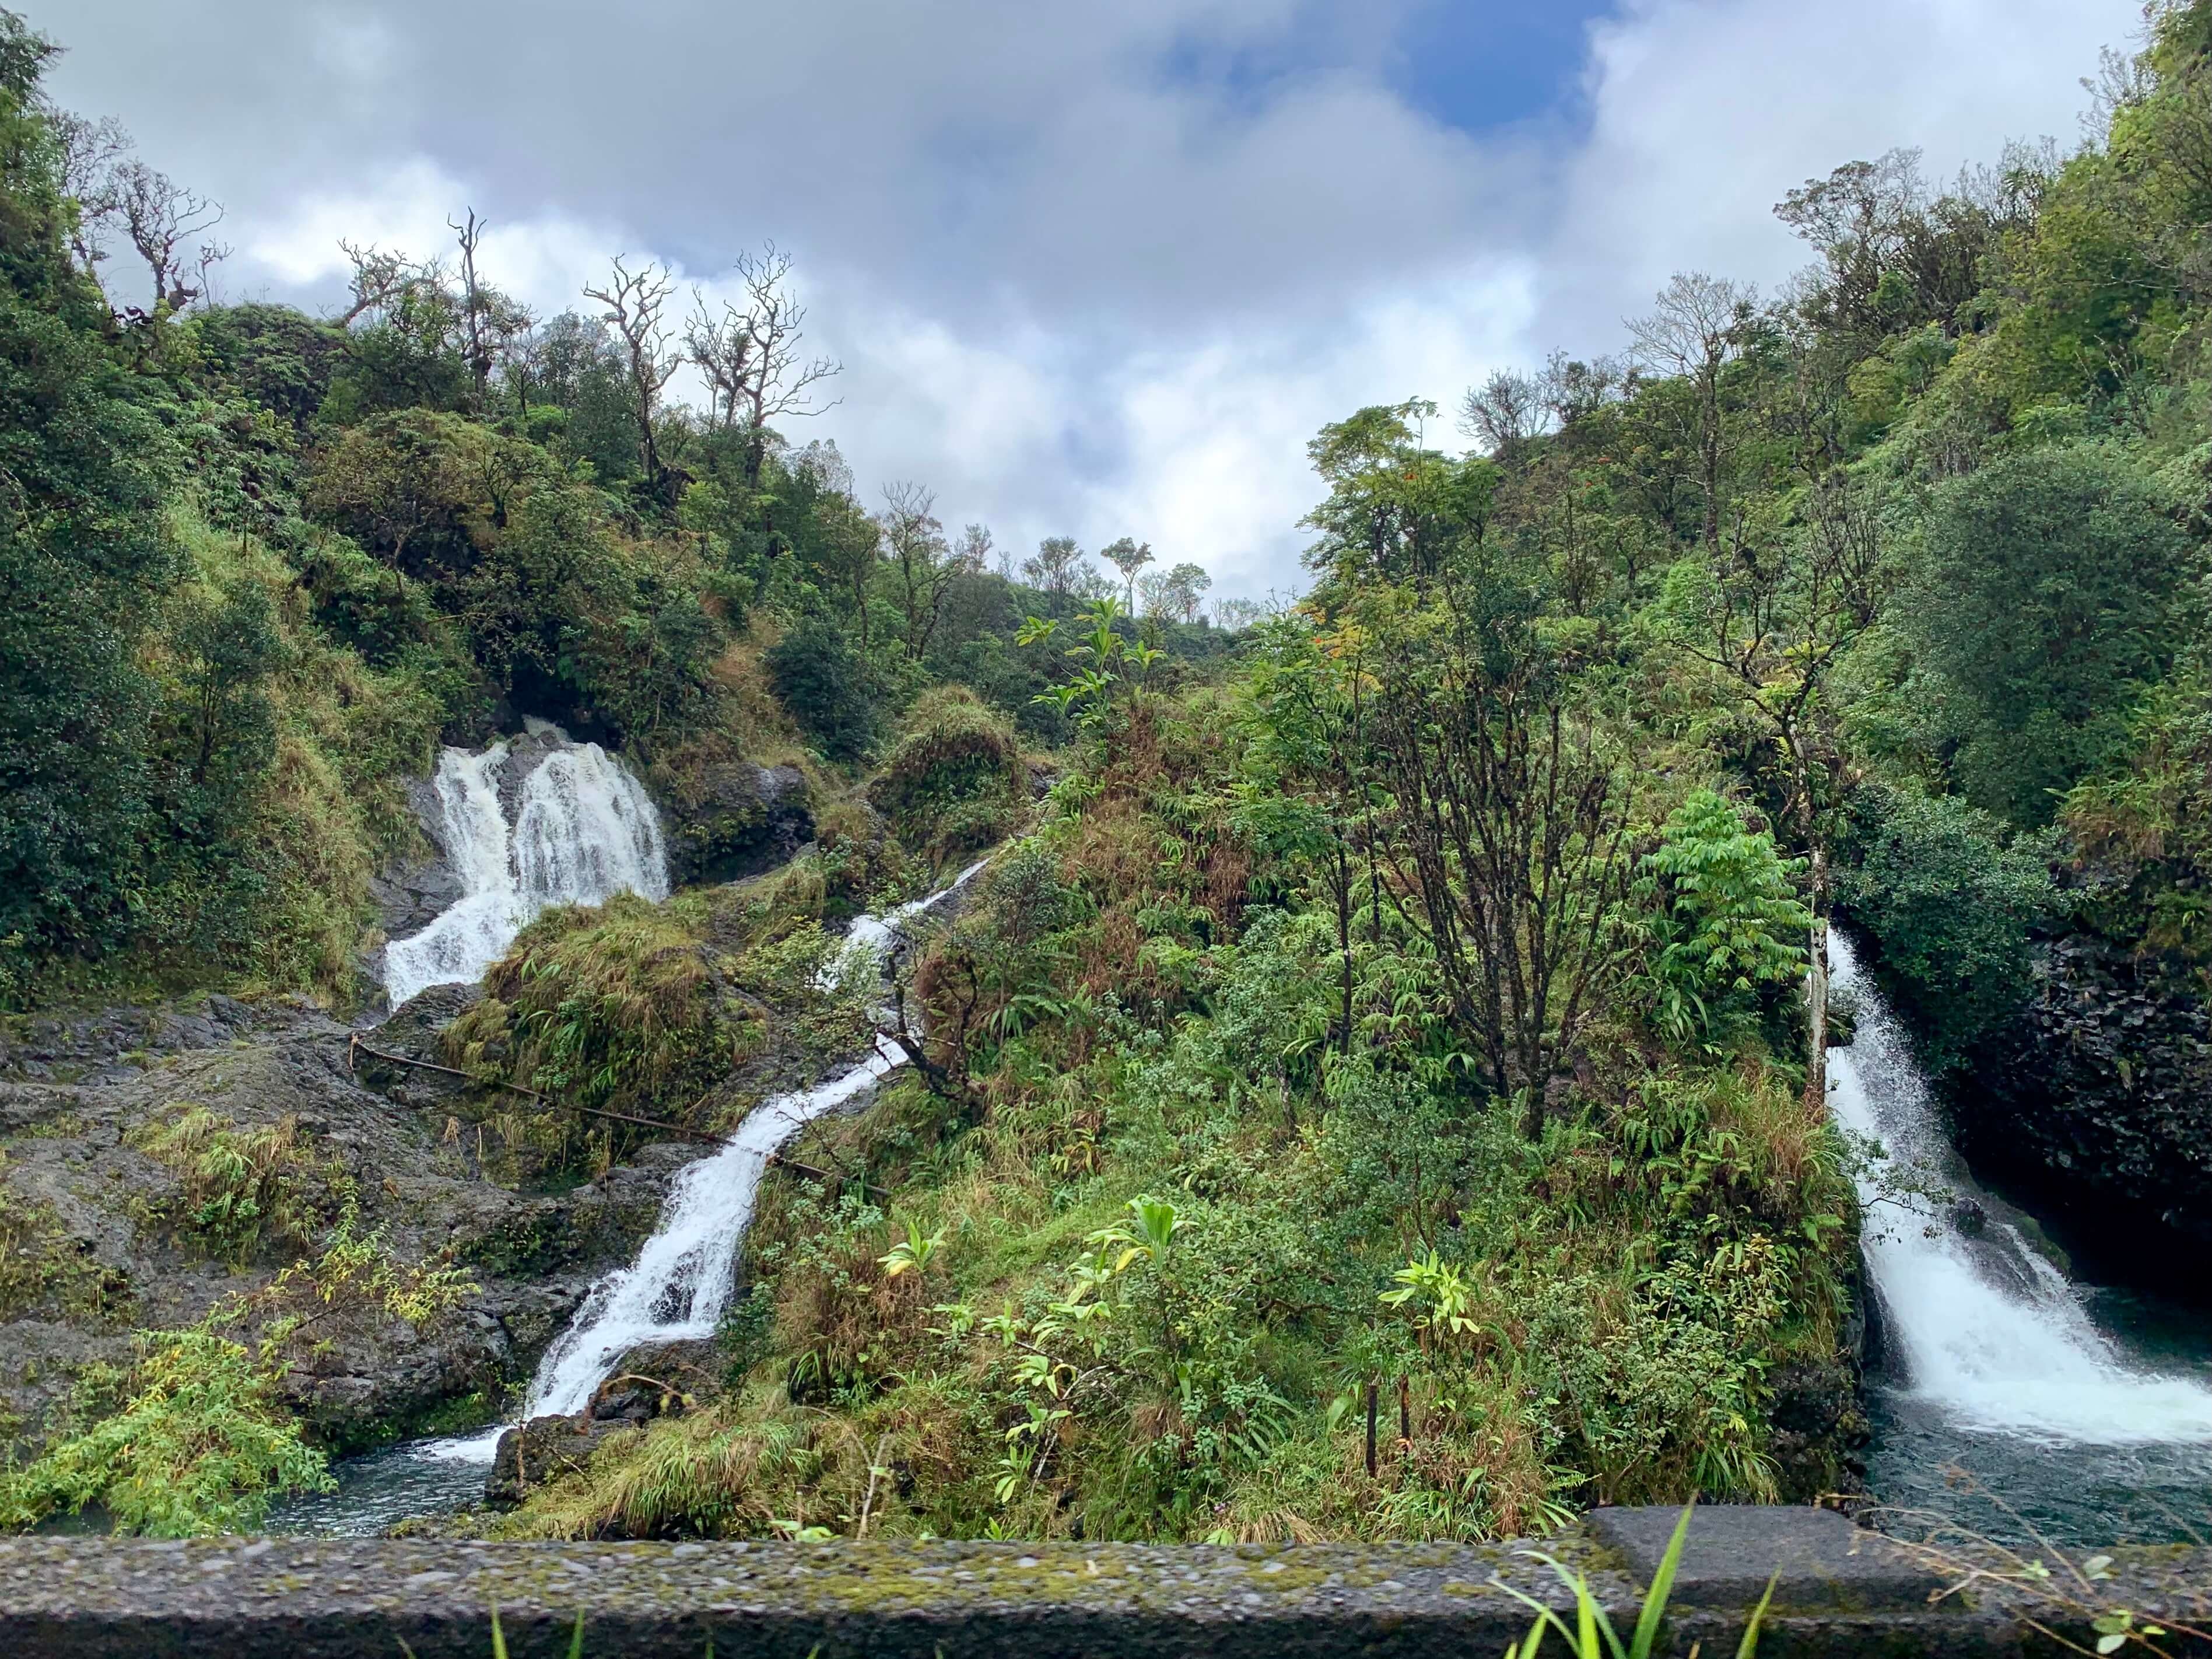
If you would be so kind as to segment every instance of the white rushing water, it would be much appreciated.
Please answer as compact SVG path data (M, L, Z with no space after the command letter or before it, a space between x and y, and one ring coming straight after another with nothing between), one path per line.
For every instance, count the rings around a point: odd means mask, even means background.
M501 780L514 758L506 741L477 753L446 748L433 781L443 819L445 851L463 886L463 896L422 931L386 947L386 977L388 1002L394 1009L428 985L477 981L527 923L550 905L602 903L624 890L659 901L669 892L665 850L657 814L638 779L596 744L573 744L557 729L532 722L532 736L557 743L522 782L514 822L509 826L501 802Z
M1848 940L1831 936L1834 984L1851 987L1858 1012L1853 1043L1832 1052L1831 1111L1840 1125L1880 1142L1894 1168L1923 1184L1940 1184L1982 1203L1989 1217L1981 1237L1964 1236L1941 1207L1924 1198L1898 1199L1876 1174L1860 1176L1861 1198L1869 1207L1865 1257L1881 1304L1888 1341L1904 1359L1906 1394L1964 1430L2013 1436L2051 1444L2123 1446L2212 1442L2212 1389L2193 1379L2133 1366L2091 1320L2075 1289L1973 1185L1948 1143L1902 1029L1858 967Z
M755 1108L717 1152L687 1167L674 1181L655 1229L632 1264L600 1279L538 1366L518 1420L584 1412L623 1355L644 1345L711 1337L735 1289L738 1252L750 1218L760 1180L773 1154L811 1120L865 1099L905 1058L880 1047L851 1069L811 1089L770 1097ZM939 893L882 916L856 919L847 936L842 971L880 971L899 927L957 892L984 867L979 861ZM423 1455L489 1462L502 1429L425 1445Z

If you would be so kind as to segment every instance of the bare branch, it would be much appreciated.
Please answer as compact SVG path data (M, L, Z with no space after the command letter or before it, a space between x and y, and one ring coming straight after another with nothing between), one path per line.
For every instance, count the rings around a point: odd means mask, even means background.
M714 318L695 290L695 314L685 332L686 352L708 381L714 404L709 416L717 430L742 430L748 435L745 460L747 484L757 485L765 457L769 423L787 417L811 417L835 406L836 400L820 401L811 389L841 371L841 365L825 357L802 359L799 350L807 312L787 290L793 260L770 241L760 254L743 254L734 267L744 291L743 305L725 301L720 319Z
M618 338L626 351L640 435L641 462L649 488L658 494L665 490L667 474L659 455L654 428L661 393L683 359L672 348L662 319L665 303L673 288L673 278L663 268L650 262L632 273L619 255L612 261L612 277L604 288L585 287L583 294L608 308L601 320Z
M185 282L190 257L182 250L190 241L213 229L224 217L221 204L183 187L142 162L131 161L116 165L109 174L117 213L132 245L147 265L153 281L155 303L180 312L200 296L203 290Z

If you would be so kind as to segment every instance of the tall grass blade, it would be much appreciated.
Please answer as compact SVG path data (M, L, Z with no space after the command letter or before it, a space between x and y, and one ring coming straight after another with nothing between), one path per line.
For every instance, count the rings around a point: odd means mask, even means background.
M1695 1510L1694 1503L1685 1506L1647 1593L1634 1632L1628 1659L1649 1659L1663 1616Z
M1754 1610L1737 1650L1736 1659L1754 1659L1761 1626L1778 1581L1779 1572L1778 1569L1771 1577L1760 1601Z

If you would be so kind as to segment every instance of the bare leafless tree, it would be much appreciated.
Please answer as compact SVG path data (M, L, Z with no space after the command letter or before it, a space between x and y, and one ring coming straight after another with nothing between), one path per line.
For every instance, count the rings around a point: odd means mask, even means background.
M961 573L980 576L990 566L994 549L994 538L988 526L979 523L967 524L959 542L955 546L953 556Z
M1564 351L1552 353L1539 380L1540 392L1553 419L1563 429L1595 414L1600 408L1625 396L1629 375L1616 359L1602 357L1586 361L1571 358Z
M1838 658L1880 616L1896 576L1882 550L1883 493L1877 479L1833 467L1808 485L1805 528L1793 532L1757 526L1741 515L1713 567L1702 604L1686 607L1682 648L1724 674L1745 707L1771 732L1784 776L1786 821L1807 857L1812 927L1808 942L1807 1101L1826 1103L1829 858L1822 826L1823 796L1838 765L1830 679Z
M685 334L689 355L709 382L716 425L745 432L744 468L747 484L757 486L765 461L770 423L787 417L811 417L835 406L836 400L820 401L813 388L841 371L842 366L828 357L802 357L799 349L806 312L788 290L792 257L769 242L761 253L741 255L734 267L745 295L742 304L725 301L720 319L711 317L702 298Z
M515 343L532 330L536 320L526 308L483 280L477 259L489 223L470 208L463 222L447 221L456 235L460 252L461 292L459 297L459 344L474 382L476 407L482 409L488 401L491 373L501 363L511 361Z
M687 356L706 381L709 394L708 421L711 430L724 431L738 428L747 407L753 346L751 333L744 314L726 302L719 320L708 308L703 296L695 286L693 314L685 326L684 344Z
M898 587L898 600L905 619L904 642L910 660L921 661L933 639L954 580L968 567L964 560L970 550L965 542L958 553L948 546L940 522L934 515L934 494L916 483L899 482L884 488L884 507L877 515L885 555Z
M1042 539L1036 557L1024 560L1021 568L1023 579L1032 586L1056 595L1067 595L1075 589L1082 570L1085 553L1073 536L1056 536Z
M1709 550L1718 548L1722 509L1722 475L1729 446L1721 393L1722 372L1746 347L1757 293L1752 287L1700 272L1677 273L1657 297L1655 310L1643 318L1626 320L1639 366L1686 381L1692 394L1692 430L1686 435L1697 453L1705 497L1702 539Z
M1430 944L1457 1025L1471 1037L1495 1088L1521 1100L1525 1133L1540 1133L1550 1083L1571 1065L1586 1024L1609 991L1620 956L1607 930L1628 872L1626 790L1589 729L1564 711L1532 659L1525 655L1501 676L1485 668L1482 652L1461 646L1436 655L1408 650L1385 668L1373 706L1375 748L1393 801L1395 833L1376 838L1404 918Z
M70 235L70 247L81 270L98 281L98 265L107 257L102 234L119 217L120 207L113 175L131 153L133 145L126 131L113 117L94 120L64 111L55 111L49 118L49 126L59 147L61 191L78 204L78 220Z
M442 270L435 261L418 263L403 252L381 250L372 244L357 244L341 238L337 245L354 267L349 282L349 304L332 320L338 328L349 328L365 315L390 313L422 285L442 281Z
M218 244L203 242L196 251L190 244L217 224L224 216L222 205L184 187L141 161L119 162L110 170L115 213L132 246L148 265L153 284L155 306L167 305L172 312L182 311L205 291L205 270L228 252ZM197 285L186 277L197 274Z
M1480 445L1486 453L1502 460L1511 461L1528 443L1547 432L1553 420L1541 383L1536 378L1514 371L1502 370L1492 373L1481 387L1471 387L1462 399L1461 430Z
M665 494L668 477L659 448L655 428L661 393L683 359L674 349L662 319L666 302L673 288L673 278L661 267L650 262L632 273L619 255L612 262L612 277L603 288L585 287L583 293L607 308L601 320L617 336L626 353L639 436L641 463L648 490L656 495Z

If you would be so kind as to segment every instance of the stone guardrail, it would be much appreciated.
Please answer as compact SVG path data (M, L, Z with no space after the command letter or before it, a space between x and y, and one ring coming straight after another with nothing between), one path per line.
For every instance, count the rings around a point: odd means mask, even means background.
M586 1659L1044 1659L1045 1655L1124 1659L1489 1659L1526 1634L1532 1617L1506 1585L1565 1607L1569 1599L1549 1567L1510 1546L1154 1546L1073 1543L555 1544L234 1538L166 1544L71 1536L0 1540L0 1655L6 1659L489 1659L494 1607L513 1659L566 1655L580 1612ZM1701 1509L1668 1608L1667 1651L1732 1656L1751 1607L1777 1575L1759 1659L2012 1656L2067 1651L2027 1624L2028 1610L1988 1582L1930 1604L1944 1585L1881 1538L1824 1510ZM1678 1513L1670 1510L1606 1510L1544 1546L1585 1574L1605 1604L1631 1618ZM2212 1551L2162 1551L2127 1558L2112 1589L2119 1606L2203 1625L2212 1616ZM2087 1650L2095 1639L2083 1619L2057 1631Z

